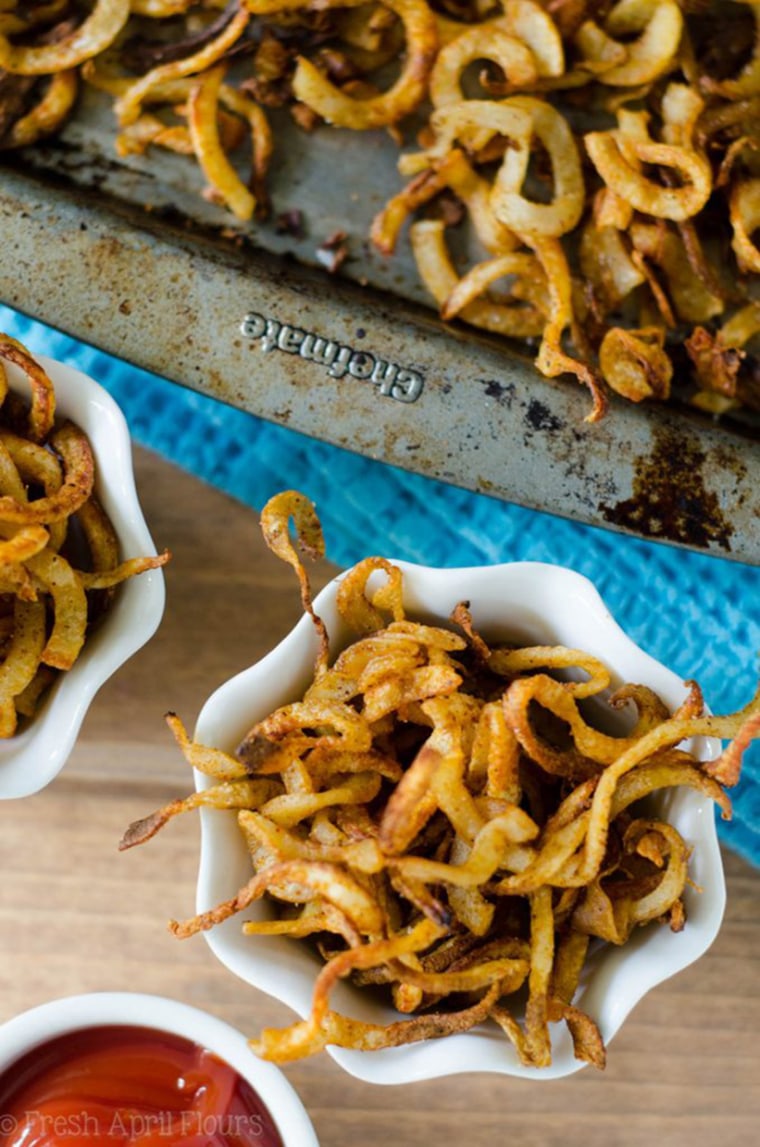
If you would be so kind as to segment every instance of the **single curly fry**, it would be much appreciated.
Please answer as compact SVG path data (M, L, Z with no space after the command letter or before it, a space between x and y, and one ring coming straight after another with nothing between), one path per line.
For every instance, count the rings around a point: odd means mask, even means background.
M92 12L77 28L62 40L41 45L13 45L4 34L0 34L0 67L11 73L23 75L45 75L74 68L102 52L111 45L125 26L130 16L130 0L97 0Z

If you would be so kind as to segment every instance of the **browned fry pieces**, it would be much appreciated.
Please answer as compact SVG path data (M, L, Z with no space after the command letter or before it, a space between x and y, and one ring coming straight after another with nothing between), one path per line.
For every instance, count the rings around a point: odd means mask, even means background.
M85 589L108 589L128 579L151 569L161 568L170 558L170 551L164 551L161 555L147 556L129 559L109 569L103 569L97 572L80 572L80 579Z
M323 1050L328 1044L368 1051L398 1046L466 1031L487 1019L499 992L498 982L490 988L479 1001L457 1012L443 1011L420 1015L388 1025L374 1024L354 1019L329 1011L323 1016L319 1031L313 1032L307 1022L284 1029L263 1029L259 1039L250 1041L252 1049L263 1058L285 1063Z
M21 370L31 391L30 401L8 390L5 370L0 366L0 602L9 627L0 652L0 738L15 734L19 717L30 720L58 673L73 668L99 615L108 607L112 589L127 578L164 565L170 554L119 560L119 542L110 520L94 494L97 476L94 454L85 433L71 421L55 422L55 393L51 379L29 351L15 340L0 334L0 358Z
M644 799L678 786L694 789L731 815L725 785L736 783L742 752L760 733L760 693L741 712L725 717L707 716L699 686L687 681L685 698L673 714L649 687L633 683L612 690L612 674L600 658L564 646L501 646L478 634L465 602L452 612L464 634L406 616L402 571L384 559L370 558L341 578L336 597L341 620L356 634L331 661L320 661L303 699L280 707L253 725L234 758L191 741L176 718L170 720L185 758L213 778L194 795L174 802L130 827L121 847L145 841L172 816L196 807L239 810L237 819L253 874L234 896L171 928L178 937L190 937L246 911L242 928L253 944L261 934L311 941L323 960L308 1017L282 1030L265 1030L251 1046L264 1057L284 1063L333 1045L369 1050L460 1032L490 1017L510 1041L521 1064L539 1069L552 1063L552 1024L566 1023L577 1058L603 1068L607 1052L595 1017L583 1010L583 983L590 943L622 945L640 928L689 929L684 907L692 845ZM275 553L295 569L307 609L313 611L307 575L286 531L290 512L319 546L316 516L307 500L290 492L264 507L264 532ZM384 985L398 1013L411 1017L382 1027L331 1011L330 991L344 977L357 986ZM627 733L600 732L583 707L590 701L610 716L627 707ZM706 764L689 751L690 737L734 738L721 757ZM431 693L408 685L423 673L442 674L447 684ZM315 619L320 648L327 649L324 625Z
M25 524L39 523L44 524L55 523L71 516L85 502L92 492L94 479L94 461L89 443L83 433L73 423L69 422L50 435L50 445L59 457L63 465L64 479L60 488L50 495L37 499L32 503L19 503L9 496L0 496L0 520Z
M281 789L276 782L265 780L222 781L209 789L202 790L182 800L176 800L150 816L134 822L127 830L119 845L120 850L125 850L150 838L173 817L191 809L205 807L232 809L252 809L258 807L274 797Z
M52 430L55 411L55 397L52 384L46 373L23 346L10 336L0 335L0 358L19 366L27 376L31 388L32 400L29 416L29 436L35 442L42 442ZM7 389L7 383L3 388L3 398ZM5 375L2 381L5 385Z
M199 193L226 210L244 233L270 212L268 176L277 147L269 113L285 107L304 133L303 147L332 129L389 133L399 146L398 173L408 178L367 223L368 240L387 258L400 247L406 223L419 276L444 322L461 322L521 342L544 377L571 376L587 388L591 399L587 422L604 416L610 393L634 403L687 402L713 416L760 404L753 378L756 349L733 322L755 300L760 260L757 232L760 215L760 17L755 0L740 0L743 18L715 0L615 0L596 4L519 0L453 7L425 0L237 0L199 4L177 0L100 0L90 7L55 3L33 7L9 0L0 19L0 149L28 147L63 125L76 107L81 79L112 99L116 153L143 155L164 147L195 161L206 181ZM324 264L336 272L348 251L342 230ZM296 219L300 208L275 203L277 221ZM693 369L684 369L678 346L691 346ZM41 395L32 422L46 417Z
M15 699L27 688L34 678L41 660L45 639L45 607L41 601L25 601L17 596L14 606L14 628L10 643L6 649L0 672L0 736L9 737L16 731L17 721Z
M324 555L324 541L319 521L311 504L298 492L288 491L270 500L262 513L261 526L264 537L273 552L293 567L298 574L303 607L313 618L319 637L319 650L317 656L317 665L319 673L325 668L328 649L327 633L313 611L309 583L289 536L289 521L293 519L299 548L313 560Z
M92 12L83 22L61 41L35 46L14 45L4 36L0 34L0 66L10 72L26 75L38 75L71 68L98 54L110 46L127 23L130 13L130 0L97 0Z

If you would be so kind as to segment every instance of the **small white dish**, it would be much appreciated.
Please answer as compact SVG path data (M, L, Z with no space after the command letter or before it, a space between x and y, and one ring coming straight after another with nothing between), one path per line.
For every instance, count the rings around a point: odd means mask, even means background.
M162 571L157 568L130 579L119 587L111 607L88 638L73 668L59 675L34 718L12 738L0 740L0 799L20 798L38 792L54 779L68 759L91 701L104 682L152 637L159 624L164 611L165 591ZM138 501L133 472L131 442L126 420L116 402L103 387L80 371L41 355L34 356L55 384L57 418L71 418L87 435L94 453L96 469L95 490L117 533L123 558L157 553ZM6 365L10 386L23 395L27 393L22 372L12 364Z
M57 1037L89 1028L116 1025L143 1027L180 1036L211 1052L236 1071L253 1088L271 1115L285 1147L318 1147L318 1141L310 1120L296 1092L279 1069L252 1056L244 1035L225 1022L196 1008L165 997L129 992L102 992L62 998L40 1005L13 1018L0 1027L0 1075L27 1053Z
M459 601L469 601L475 626L491 641L556 644L582 649L602 659L613 673L613 687L629 681L651 686L673 710L688 693L682 680L635 645L615 621L590 581L566 568L527 562L468 569L433 569L395 561L403 572L405 602L410 618L445 620ZM623 947L602 946L590 960L575 1002L596 1020L608 1045L634 1006L655 986L683 969L705 952L719 931L725 903L725 883L711 801L692 790L679 789L653 799L693 848L690 877L703 891L686 888L687 927L678 935L656 925L639 929ZM552 1025L552 1065L538 1070L520 1064L508 1039L494 1027L402 1047L370 1052L328 1048L335 1061L353 1076L375 1083L401 1083L466 1072L492 1072L540 1080L561 1078L585 1066L575 1058L565 1025ZM304 615L288 636L259 662L222 685L204 704L194 733L198 741L233 752L251 725L279 706L298 698L311 679L317 643L310 617ZM269 911L262 901L204 934L220 961L244 980L281 1001L303 1017L310 1012L313 985L319 963L306 944L283 937L244 936L241 922ZM234 895L250 878L252 867L233 812L204 809L196 909L201 913ZM331 1008L357 1018L387 1023L399 1018L397 1013L343 980L331 995ZM315 610L325 621L335 652L347 638L336 608L337 577L316 597ZM697 750L702 759L713 759L720 750L719 742L701 738ZM197 774L199 787L208 781Z

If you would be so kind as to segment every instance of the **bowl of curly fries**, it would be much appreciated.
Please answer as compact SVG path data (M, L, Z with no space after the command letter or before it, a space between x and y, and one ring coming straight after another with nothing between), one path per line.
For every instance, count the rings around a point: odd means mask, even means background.
M201 711L192 739L174 714L169 723L196 778L196 791L130 826L121 846L143 843L176 814L201 807L202 840L196 916L170 926L180 939L204 933L216 956L240 978L288 1004L299 1018L282 1029L266 1029L250 1042L263 1059L285 1063L326 1049L349 1073L371 1082L396 1083L467 1071L487 1071L542 1080L565 1076L588 1063L603 1069L609 1042L644 994L700 957L718 934L726 891L712 809L730 817L729 788L738 781L742 751L760 729L758 697L733 716L711 716L696 682L684 682L644 652L622 631L589 581L571 570L531 561L468 569L435 569L370 557L328 583L315 600L288 525L305 551L319 554L323 539L313 506L300 494L289 492L270 500L261 517L267 543L298 572L305 614L270 654L217 689Z
M169 554L157 555L135 491L129 430L121 410L105 389L80 371L41 355L35 356L15 340L0 334L3 392L0 404L0 636L4 654L0 670L0 799L20 797L36 792L52 781L66 762L93 697L110 676L150 639L161 621L164 603L163 567Z

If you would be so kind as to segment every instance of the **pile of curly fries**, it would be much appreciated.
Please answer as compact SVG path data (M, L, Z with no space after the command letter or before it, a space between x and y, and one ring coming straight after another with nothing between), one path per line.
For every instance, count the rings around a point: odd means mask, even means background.
M688 401L715 415L741 407L760 409L760 368L748 345L760 332L758 227L760 222L760 0L713 3L706 0L299 0L101 0L89 5L70 0L0 1L0 148L24 148L52 132L70 116L82 80L111 96L120 154L164 148L196 157L213 198L244 223L268 211L267 174L275 145L270 109L287 107L304 131L386 129L400 142L399 172L409 180L370 224L372 244L390 258L405 223L421 278L445 320L458 320L536 347L535 365L544 376L573 375L591 392L590 422L602 417L610 389L634 402L669 399L674 374L689 381ZM466 223L472 239L469 265L461 271L449 245L450 232ZM243 176L242 147L250 149L250 174Z
M282 1063L317 1052L329 1044L371 1051L464 1031L489 1019L501 1027L522 1063L539 1068L551 1064L550 1023L567 1022L577 1057L603 1068L606 1052L598 1025L573 1003L591 944L623 945L640 926L688 928L684 904L691 844L643 798L680 786L693 788L731 815L726 788L737 784L743 750L760 732L760 692L741 713L708 716L696 682L674 714L645 684L627 684L610 693L611 674L599 658L566 646L493 647L474 629L468 603L459 603L446 625L420 623L406 617L401 570L383 558L367 558L342 577L337 596L339 614L356 637L330 662L326 629L312 606L308 577L288 533L291 519L304 552L323 553L321 529L312 504L292 490L270 500L261 523L269 547L298 572L303 604L315 623L319 647L312 682L301 700L279 708L251 728L234 755L191 741L174 713L167 718L188 763L209 778L207 786L130 825L120 845L124 849L148 840L174 816L197 807L234 810L252 862L253 876L231 899L171 929L180 938L206 931L265 897L273 911L241 926L248 935L283 935L313 942L325 962L316 979L310 1016L281 1030L267 1029L251 1045L262 1057ZM343 976L360 985L385 985L401 1018L387 1025L363 1022L330 1009L330 990ZM613 737L588 724L583 705L589 697L610 711L628 707L635 716L627 733ZM716 760L703 762L689 749L690 739L702 735L731 740Z
M96 493L97 465L88 437L74 421L56 417L56 394L53 382L39 361L19 341L0 333L0 739L12 737L34 717L56 677L73 668L99 618L109 606L116 587L126 579L167 563L170 554L120 559L120 543L113 526ZM6 364L20 372L29 400L10 387Z

